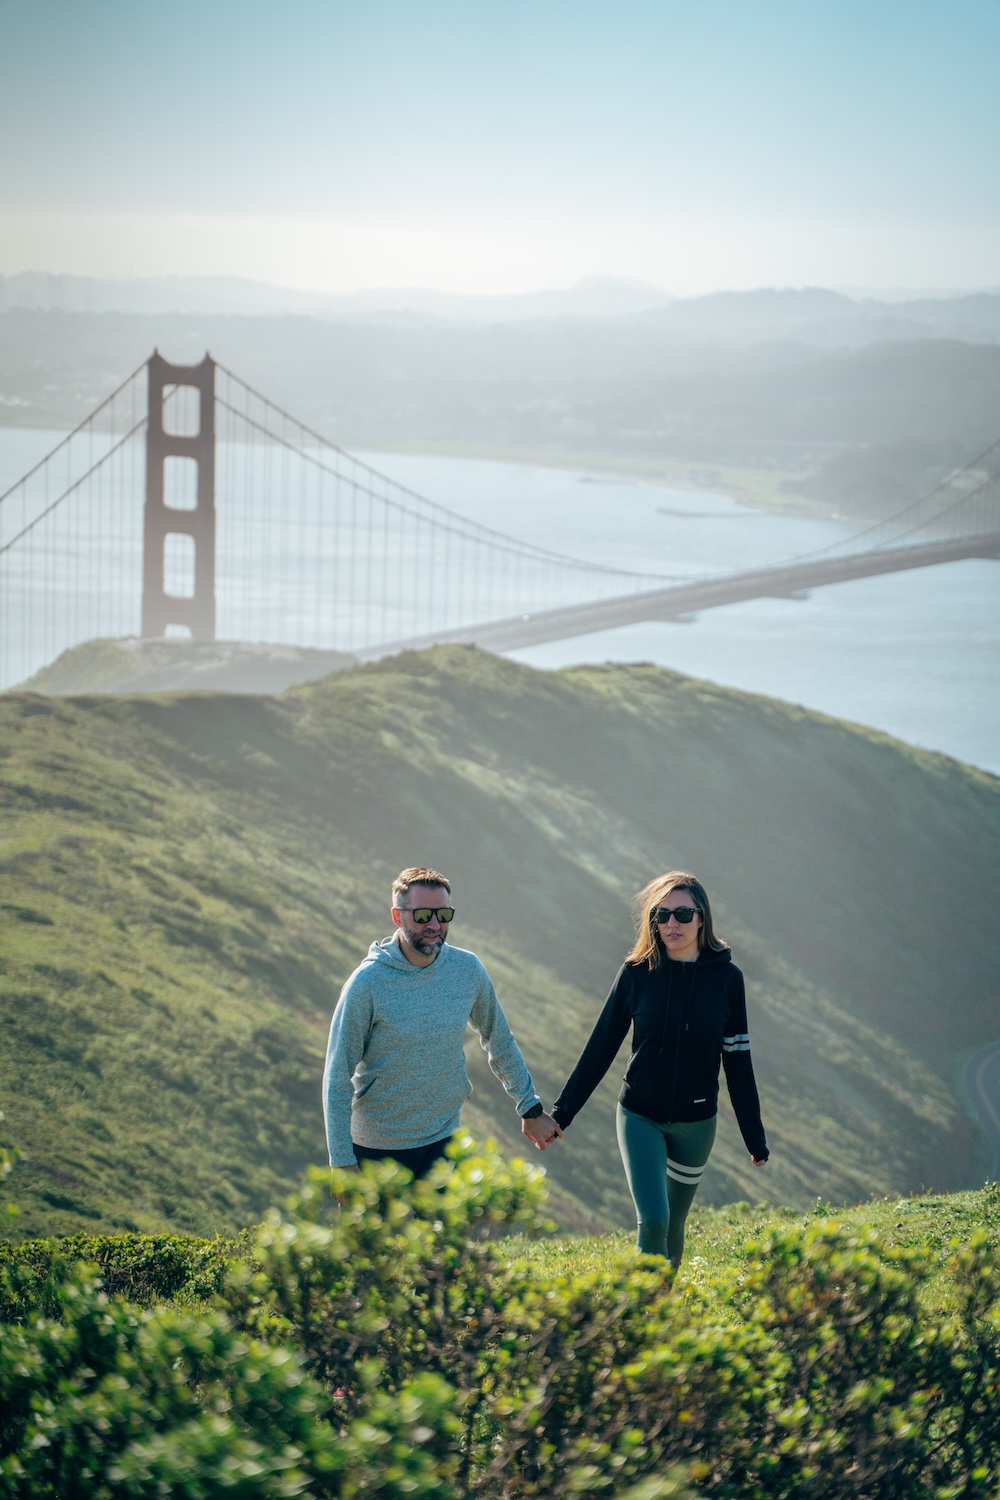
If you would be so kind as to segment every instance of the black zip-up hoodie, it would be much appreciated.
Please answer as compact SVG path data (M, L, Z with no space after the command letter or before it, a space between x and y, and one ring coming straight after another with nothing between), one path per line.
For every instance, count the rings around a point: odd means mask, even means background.
M703 949L692 963L662 958L657 967L625 963L619 973L576 1067L552 1109L553 1118L566 1129L606 1073L628 1031L633 1026L632 1051L618 1100L627 1109L662 1124L707 1120L717 1113L720 1057L724 1066L729 1092L744 1141L753 1158L767 1160L768 1152L750 1053L744 981L728 950Z

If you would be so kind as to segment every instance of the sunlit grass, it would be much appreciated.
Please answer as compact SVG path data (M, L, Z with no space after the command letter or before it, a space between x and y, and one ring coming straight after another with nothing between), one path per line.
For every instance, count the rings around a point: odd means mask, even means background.
M781 1230L834 1221L855 1234L873 1230L881 1251L922 1250L932 1270L920 1296L929 1313L949 1313L953 1306L953 1285L947 1268L955 1251L966 1245L975 1230L982 1229L1000 1238L1000 1184L994 1182L980 1191L931 1196L885 1197L835 1211L818 1201L810 1211L742 1202L693 1210L687 1223L685 1256L677 1276L678 1287L689 1286L709 1302L717 1300L718 1288L728 1286L757 1247ZM592 1271L608 1274L637 1257L632 1233L623 1230L597 1236L559 1236L533 1241L515 1236L504 1242L512 1261L540 1276L575 1275Z

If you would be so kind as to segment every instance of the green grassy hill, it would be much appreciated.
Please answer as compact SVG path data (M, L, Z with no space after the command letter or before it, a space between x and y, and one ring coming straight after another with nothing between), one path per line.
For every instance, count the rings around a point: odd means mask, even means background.
M486 959L540 1088L550 1102L575 1058L629 939L628 895L652 873L676 864L695 868L718 901L718 920L749 980L752 1036L773 1162L754 1172L728 1114L702 1191L704 1203L763 1196L798 1207L981 1183L987 1159L959 1097L962 1058L997 1035L999 934L992 907L1000 860L1000 781L981 772L830 719L642 665L538 672L469 649L447 648L352 669L274 698L204 695L54 699L21 692L0 696L0 1083L5 1132L24 1152L11 1185L22 1233L139 1229L228 1230L250 1222L324 1153L318 1083L328 1021L341 981L388 923L388 881L402 864L429 861L450 873L458 915L451 936ZM615 1070L563 1142L546 1155L556 1216L565 1227L608 1228L630 1217L612 1128ZM516 1146L514 1111L471 1044L476 1093L466 1123Z

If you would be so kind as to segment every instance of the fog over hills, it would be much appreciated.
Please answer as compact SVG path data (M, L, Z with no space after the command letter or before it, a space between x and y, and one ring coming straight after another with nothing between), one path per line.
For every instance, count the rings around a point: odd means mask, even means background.
M427 288L376 288L345 294L305 291L232 277L166 277L117 280L27 272L0 278L0 311L14 307L81 312L184 313L259 315L303 314L341 320L411 324L415 322L509 322L556 318L604 319L645 312L670 305L671 295L634 279L590 277L567 289L531 292L519 295L477 296L445 293Z
M889 513L925 492L996 440L1000 426L1000 344L935 336L898 338L836 347L807 341L804 320L842 305L835 293L774 294L801 312L795 337L764 337L770 293L704 299L704 327L756 329L754 337L677 336L657 323L675 310L626 317L507 322L338 321L317 316L43 311L16 307L0 314L0 423L69 429L81 421L156 348L181 364L200 360L206 351L283 407L346 449L478 454L531 462L560 462L652 473L671 465L726 465L775 472L771 488L861 518ZM695 304L675 304L684 317Z
M480 324L582 319L586 321L620 319L648 323L679 338L708 339L722 344L791 339L824 346L851 346L888 339L941 337L988 343L1000 339L1000 290L935 296L858 297L820 288L766 288L748 291L726 291L683 299L635 279L594 276L568 287L513 295L450 294L425 288L374 288L346 294L322 293L221 276L108 279L24 272L0 278L0 312L16 307L41 311L270 316L296 314L337 320L409 325L421 322Z
M640 282L595 277L564 291L478 299L425 291L369 291L336 298L226 278L171 278L117 282L25 274L0 279L0 424L73 428L157 347L169 360L197 363L207 351L269 397L343 447L492 456L527 462L566 462L672 478L670 467L715 465L766 473L764 486L775 499L866 519L891 513L927 492L994 442L1000 432L1000 292L895 300L851 297L829 289L766 289L678 300ZM762 489L732 477L730 493L746 495Z

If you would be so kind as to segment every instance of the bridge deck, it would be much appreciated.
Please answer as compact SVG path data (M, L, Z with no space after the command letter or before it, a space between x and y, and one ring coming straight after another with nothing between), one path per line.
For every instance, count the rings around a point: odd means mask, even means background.
M673 585L663 588L448 630L370 647L355 654L362 660L375 659L405 649L420 649L434 644L457 643L476 645L498 653L646 621L678 621L707 609L760 597L794 598L814 587L972 558L1000 559L1000 531L981 536L866 551L841 557L819 558Z

